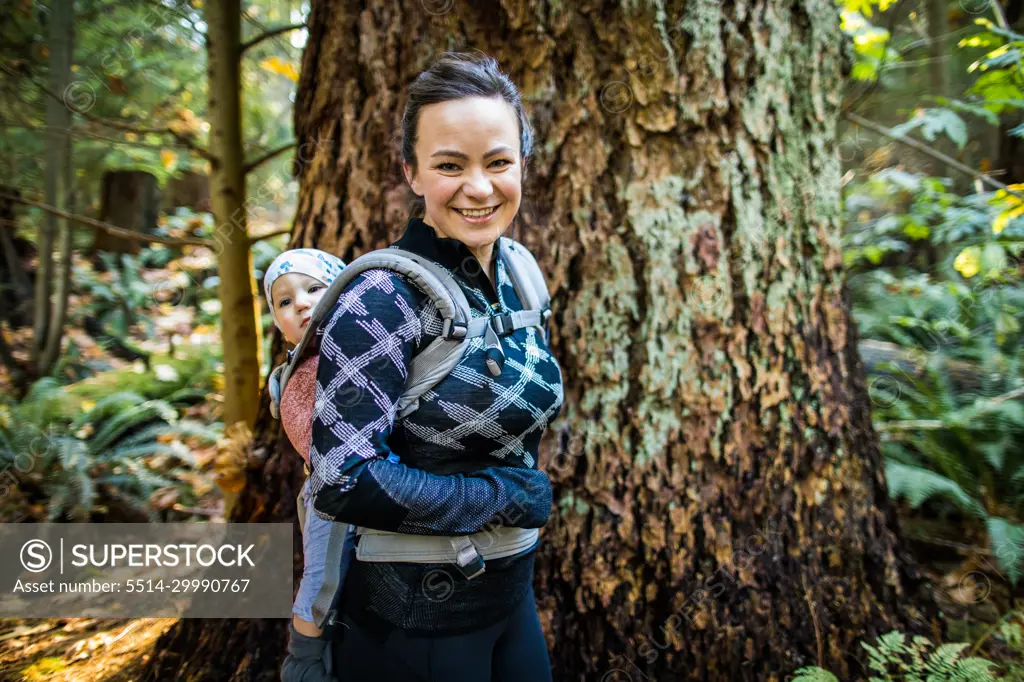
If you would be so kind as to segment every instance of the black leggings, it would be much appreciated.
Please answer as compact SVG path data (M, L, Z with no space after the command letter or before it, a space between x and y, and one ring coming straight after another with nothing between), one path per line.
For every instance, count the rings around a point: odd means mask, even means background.
M431 637L414 637L397 628L391 632L383 643L364 632L347 615L342 618L343 634L332 643L333 667L339 682L376 682L383 680L390 682L551 682L551 666L531 587L513 613L507 618L480 630L462 635Z

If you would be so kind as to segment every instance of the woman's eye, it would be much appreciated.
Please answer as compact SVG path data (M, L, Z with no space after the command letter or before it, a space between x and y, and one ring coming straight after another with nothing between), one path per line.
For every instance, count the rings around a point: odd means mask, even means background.
M456 164L449 162L438 164L437 168L444 171L453 171L458 170L458 166Z
M493 162L492 161L492 166L495 163L502 163L506 165L502 167L507 167L507 165L512 165L512 162L506 159L499 159Z

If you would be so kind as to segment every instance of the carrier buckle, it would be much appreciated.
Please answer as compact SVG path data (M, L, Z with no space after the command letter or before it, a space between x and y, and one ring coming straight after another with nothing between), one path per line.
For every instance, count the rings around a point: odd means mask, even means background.
M491 326L499 337L506 336L514 332L514 324L511 315L507 313L504 313L499 315L494 315L490 317L490 322Z

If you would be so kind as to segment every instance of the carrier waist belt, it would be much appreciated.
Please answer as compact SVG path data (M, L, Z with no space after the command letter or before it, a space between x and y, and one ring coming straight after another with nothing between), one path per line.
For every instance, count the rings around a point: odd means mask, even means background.
M528 529L497 526L468 536L435 536L403 534L358 527L357 534L359 538L356 551L356 560L372 562L451 563L457 565L467 578L472 578L484 571L484 560L510 556L529 549L538 541L539 528Z

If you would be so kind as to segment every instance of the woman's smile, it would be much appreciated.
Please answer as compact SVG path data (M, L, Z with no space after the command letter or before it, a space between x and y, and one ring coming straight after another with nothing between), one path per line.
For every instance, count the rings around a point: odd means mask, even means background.
M485 223L496 214L501 204L481 209L459 208L452 208L457 213L467 222L475 224Z

